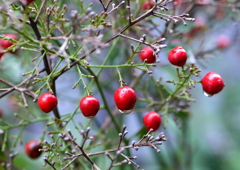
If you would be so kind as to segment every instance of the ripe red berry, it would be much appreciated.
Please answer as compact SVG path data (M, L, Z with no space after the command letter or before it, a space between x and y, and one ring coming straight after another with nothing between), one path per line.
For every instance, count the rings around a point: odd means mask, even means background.
M223 89L225 85L223 80L219 74L212 72L208 72L203 78L201 81L203 89L207 96L208 94L209 98L211 96L218 93Z
M155 58L154 52L151 47L147 46L141 49L143 50L140 51L145 51L140 53L139 54L139 55L142 61L145 61L146 59L146 63L154 63L156 60L156 56Z
M0 44L1 46L4 50L12 46L13 44L13 42L9 40L0 39ZM8 33L10 34L4 34L4 36L15 40L18 40L18 36L14 34Z
M217 47L220 48L225 48L229 46L230 44L230 40L228 36L224 35L220 35L217 40Z
M92 118L98 113L100 107L100 103L99 103L98 99L92 96L87 96L83 98L80 101L80 109L82 113L85 117Z
M38 104L40 108L43 112L48 113L50 112L57 106L58 102L57 97L52 94L48 92L43 94L39 97L38 102Z
M161 117L158 113L154 112L150 112L146 114L143 118L143 122L145 126L148 131L151 129L153 129L153 131L155 131L160 127L161 123Z
M152 0L147 0L143 3L142 8L143 10L147 10L152 8L155 4Z
M42 147L39 141L35 140L32 140L28 142L25 146L25 151L28 156L33 159L37 158L42 154L40 153L43 153L38 150L42 148Z
M114 96L114 100L120 112L124 114L129 114L131 112L135 105L137 97L136 98L136 94L135 91L131 88L127 86L124 86L119 88L115 91Z
M168 59L170 62L172 64L176 66L180 66L178 67L184 66L187 60L187 54L185 50L180 46L178 46L169 51L168 55Z
M24 5L28 5L34 1L36 0L21 0L22 4Z
M187 34L187 36L191 37L189 38L194 38L198 35L202 33L202 31L206 30L207 28L207 24L205 18L201 17L196 17L198 18L195 18L194 26Z

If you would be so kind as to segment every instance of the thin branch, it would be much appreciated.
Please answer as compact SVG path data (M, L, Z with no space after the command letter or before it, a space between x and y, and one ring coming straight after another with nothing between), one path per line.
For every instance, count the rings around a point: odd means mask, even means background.
M129 23L133 22L132 21L132 17L130 5L130 0L127 0L127 4L128 14L129 19L128 17Z
M39 71L38 72L38 73L36 73L24 80L20 83L17 85L16 85L5 92L1 94L0 93L0 98L4 97L5 96L15 90L17 90L15 89L20 87L30 80L39 75L39 73L45 72L43 71L47 70L45 68Z
M132 160L132 159L136 159L136 157L129 157L121 153L126 149L135 148L137 151L139 147L141 147L148 146L154 148L157 152L161 152L160 151L155 145L162 145L161 141L166 141L166 139L164 133L162 132L156 137L151 136L150 133L152 132L152 128L146 135L144 135L142 139L138 142L133 142L131 145L119 147L122 139L121 137L119 143L116 148L92 153L86 153L83 148L84 147L79 146L75 141L77 139L73 137L69 130L68 132L68 136L67 134L63 135L61 134L58 136L64 140L64 141L69 142L79 151L79 154L73 155L74 154L65 153L70 156L72 156L64 159L66 160L70 159L71 161L60 170L64 170L68 168L78 157L83 156L89 161L94 169L99 170L98 166L92 161L90 157L93 156L104 154L108 157L111 161L110 167L107 169L111 169L112 167L126 163L125 161L120 163L121 164L113 164L119 155L122 155L130 164L134 164L137 168L141 167L133 161ZM84 139L89 139L87 129L86 134L83 130L81 133ZM123 133L123 137L127 134L126 127L127 126L123 126L122 133ZM114 158L113 158L108 154L112 152L116 152L116 154Z
M42 11L45 5L46 1L47 0L43 0L43 3L42 1L41 6L34 21L36 24Z

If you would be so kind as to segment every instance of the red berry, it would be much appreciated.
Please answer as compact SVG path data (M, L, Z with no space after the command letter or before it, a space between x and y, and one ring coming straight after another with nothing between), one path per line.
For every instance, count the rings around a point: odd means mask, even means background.
M176 66L180 66L178 67L184 66L187 60L187 54L185 50L180 46L178 46L169 51L168 55L168 59L170 62L172 64Z
M136 97L137 99L135 91L131 88L127 86L124 86L119 88L115 91L114 96L114 100L120 112L122 112L124 114L129 114L132 110L133 109L136 102Z
M223 80L219 74L212 72L210 72L206 74L201 81L204 92L207 93L208 96L211 96L218 93L223 89L225 85Z
M143 3L142 8L143 10L147 10L152 8L155 4L152 0L147 0Z
M28 5L34 1L36 0L21 0L22 4L24 5Z
M153 129L153 131L155 131L160 127L161 123L161 117L158 113L154 112L150 112L146 114L143 118L143 122L145 126L148 131L151 129Z
M140 50L145 52L141 52L139 55L142 61L145 61L146 59L146 63L154 63L156 60L156 56L155 58L154 52L151 47L147 46L143 48L141 49L143 50Z
M92 96L87 96L83 98L80 101L80 109L82 113L85 117L91 118L95 116L98 112L100 108L100 104L97 98L96 98Z
M201 17L197 17L196 19L195 17L195 23L194 21L195 25L194 23L195 26L186 34L191 38L193 38L199 34L201 34L203 30L207 29L207 24L205 18Z
M48 113L50 112L57 106L58 102L57 97L52 94L48 92L43 94L39 97L38 102L38 104L40 108L43 112Z
M0 62L4 54L1 49L0 52Z
M25 151L28 156L33 159L38 158L41 154L42 153L38 150L42 148L42 147L39 141L35 140L32 140L28 142L25 146Z
M8 40L0 39L0 44L1 46L4 50L12 46L13 44L13 42ZM10 34L4 34L4 36L15 40L18 40L18 36L14 34L8 33Z
M229 46L230 42L230 40L228 36L224 35L220 35L217 40L217 47L220 48L225 48Z

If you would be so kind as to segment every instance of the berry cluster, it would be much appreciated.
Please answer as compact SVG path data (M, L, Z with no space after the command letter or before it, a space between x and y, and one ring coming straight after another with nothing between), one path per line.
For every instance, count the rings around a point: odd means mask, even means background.
M119 111L124 114L128 114L131 113L134 107L137 100L137 97L135 91L131 88L127 86L124 86L117 89L114 94L114 100ZM79 106L80 110L83 115L84 116L88 118L93 118L98 112L100 108L100 103L98 99L92 96L84 96L80 101ZM43 112L47 113L51 112L57 105L58 103L57 97L52 94L48 92L43 94L39 97L38 102L39 107ZM144 125L146 126L147 130L153 129L153 131L156 131L159 127L161 123L161 117L158 113L154 112L149 112L148 114L144 116L143 121Z
M223 80L219 74L212 72L210 72L206 74L201 81L202 86L205 94L210 97L211 96L218 93L223 89L225 85ZM178 46L169 51L168 55L168 59L171 64L179 67L183 67L186 64L188 55L187 56L187 52L180 46Z
M137 100L137 96L135 92L132 88L127 86L124 86L117 89L114 93L114 100L119 111L124 114L128 114L132 112ZM225 87L223 80L219 74L212 72L208 72L201 81L203 88L204 92L210 96L218 93ZM80 100L79 105L80 110L83 115L88 118L93 118L98 112L100 108L100 104L99 100L95 97L91 96L85 96ZM168 59L171 64L175 66L182 67L186 64L188 55L186 51L180 46L178 46L169 51L168 55ZM39 107L42 111L47 113L52 111L56 107L58 103L56 96L48 92L43 94L39 97L38 102ZM162 120L161 115L155 112L148 112L143 118L143 123L148 131L150 130L155 131L160 127ZM140 59L144 62L149 63L153 63L157 60L153 50L149 47L144 47L141 51L139 55ZM32 154L29 149L25 149L28 155L33 158L38 157L37 155L39 155L35 149ZM31 145L29 144L25 147L27 148ZM38 143L34 141L34 144Z
M207 96L211 96L218 93L223 89L225 85L223 81L223 80L219 74L212 72L208 72L201 81L202 85L204 91ZM177 46L169 51L168 55L168 59L171 64L175 66L182 67L186 64L188 56L186 50L181 47L182 46ZM141 60L147 63L152 63L156 62L156 57L153 50L152 51L151 47L148 46L143 48L142 49L139 55L139 56ZM227 46L229 44L229 40L224 44L219 43L219 48L223 48ZM124 108L125 106L124 104L118 103L119 106ZM128 108L132 109L131 107ZM223 41L218 41L221 42Z
M123 114L130 114L133 110L135 106L137 99L136 92L132 88L127 86L124 86L117 89L114 93L114 101L119 111ZM222 91L225 86L224 82L222 78L219 74L213 72L209 72L202 78L201 82L204 93L208 96L212 96ZM83 116L87 118L92 118L96 116L100 109L100 101L94 96L89 95L82 98L79 102L79 108ZM187 63L188 56L187 51L182 46L177 46L170 50L168 54L168 60L172 65L177 66L177 69L182 68L184 71L184 67ZM58 100L55 94L49 93L51 92L46 92L39 96L38 101L38 105L41 110L46 113L53 111L55 111L58 104ZM16 42L19 38L17 35L9 33L2 35L0 41L0 60L5 52L14 52L15 48L18 44ZM157 131L161 125L162 119L161 115L157 112L151 111L144 115L142 119L143 124L148 131ZM157 50L149 43L145 43L145 45L150 45L141 49L139 53L139 57L144 64L146 63L151 64L156 62L157 56ZM25 147L25 151L28 156L33 159L38 158L41 154L42 145L36 140L32 140L27 143ZM221 49L225 48L230 45L230 41L227 37L221 36L217 42L217 47ZM144 10L152 10L152 8L158 8L153 0L148 0L143 3L142 8ZM25 7L29 5L35 1L33 0L20 0L21 4ZM202 29L202 25L193 30L192 35L193 33ZM174 0L176 6L183 2L180 0ZM0 118L1 116L1 109L0 111Z

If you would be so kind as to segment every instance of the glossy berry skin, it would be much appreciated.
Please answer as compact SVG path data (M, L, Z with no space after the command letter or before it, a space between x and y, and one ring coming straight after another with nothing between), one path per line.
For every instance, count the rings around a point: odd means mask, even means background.
M143 50L140 51L145 51L140 53L139 54L139 58L140 56L141 60L146 62L147 63L155 63L156 59L155 54L154 56L154 52L151 47L147 46L141 49Z
M135 91L131 88L127 86L124 86L119 88L115 91L114 96L114 100L119 110L124 111L128 110L132 110L134 107L137 99Z
M5 50L13 45L13 42L8 40L0 39L0 46ZM11 38L15 40L18 40L18 36L14 34L8 33L10 34L4 34L5 37Z
M58 100L57 100L56 96L51 93L48 92L43 94L39 97L38 102L38 104L40 108L43 112L48 113L52 111L57 105L58 104Z
M143 10L147 10L152 8L155 4L152 0L147 0L143 3L142 8Z
M154 112L150 112L146 114L143 118L143 122L145 126L148 131L151 129L153 129L153 131L155 131L160 127L161 123L161 117L158 113Z
M80 109L82 113L85 117L90 118L94 117L98 112L100 108L100 103L97 98L96 98L92 96L87 96L85 97L80 100L80 105L79 103Z
M212 72L208 72L203 78L201 81L204 92L208 94L210 96L211 96L218 93L223 89L225 85L223 80L219 74Z
M35 140L32 140L28 142L25 146L25 151L28 156L33 159L39 158L38 157L42 154L40 153L43 153L38 150L43 148L42 147L39 141Z
M168 59L171 64L177 66L181 67L185 65L186 64L187 58L188 57L186 51L180 46L178 46L169 51L168 55Z

